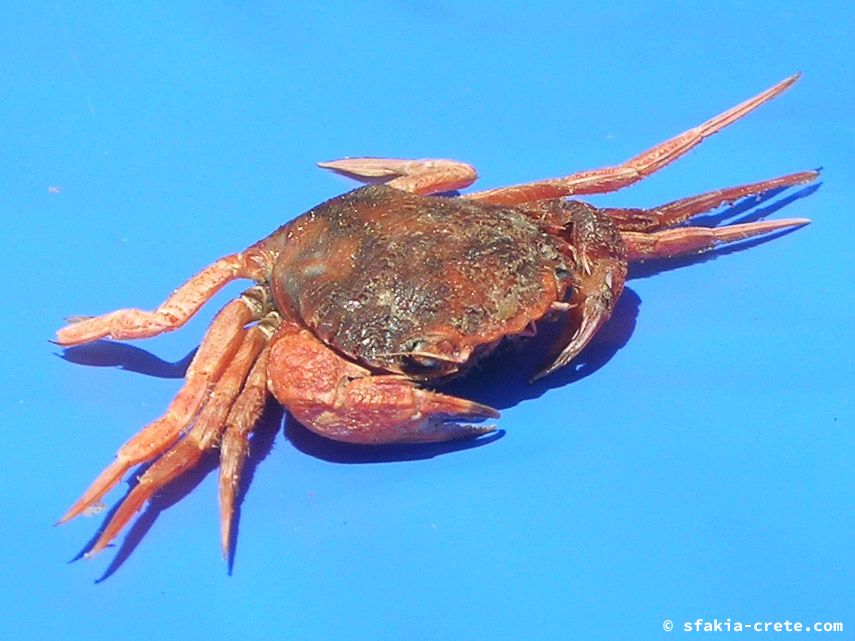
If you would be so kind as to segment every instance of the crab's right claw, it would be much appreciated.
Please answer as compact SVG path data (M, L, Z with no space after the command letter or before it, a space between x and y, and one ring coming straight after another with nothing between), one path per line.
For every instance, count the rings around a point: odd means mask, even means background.
M340 441L367 444L433 442L475 437L493 431L493 426L472 425L468 422L498 417L499 413L493 408L467 400L419 388L413 381L399 375L373 375L367 370L343 358L321 342L307 330L295 325L283 326L272 344L268 373L271 390L278 401L290 411L299 422L322 436Z

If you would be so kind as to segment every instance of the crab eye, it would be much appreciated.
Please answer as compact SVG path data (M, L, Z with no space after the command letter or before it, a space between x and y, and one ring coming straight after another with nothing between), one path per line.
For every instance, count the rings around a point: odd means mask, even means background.
M436 370L441 369L445 362L441 357L441 351L437 358L433 355L440 346L426 339L421 338L419 339L414 339L405 344L405 353L404 358L407 363L421 369Z
M415 354L413 355L408 355L407 360L420 367L428 369L435 369L441 366L441 362L434 358Z
M412 339L404 343L403 347L405 352L409 353L422 351L427 348L429 344L427 340L419 338L420 339Z
M557 267L556 267L554 271L555 275L558 280L565 280L571 276L571 271L562 265Z

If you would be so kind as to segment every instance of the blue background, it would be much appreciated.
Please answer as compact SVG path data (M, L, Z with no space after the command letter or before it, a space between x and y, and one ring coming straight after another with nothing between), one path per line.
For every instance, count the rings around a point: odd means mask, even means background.
M5 444L0 474L2 589L0 612L4 639L645 639L682 637L681 622L699 617L750 620L841 620L852 630L853 540L853 142L853 12L842 3L543 3L358 2L310 8L304 3L192 4L6 3L0 34L0 217L4 280L2 401ZM824 166L821 188L793 189L733 215L814 218L811 226L744 250L635 269L614 319L574 367L531 387L524 380L537 355L504 355L455 390L502 408L499 437L467 446L364 450L326 443L271 410L257 435L231 576L220 557L214 461L162 493L132 529L96 559L72 562L99 528L102 516L51 526L134 431L159 414L177 390L190 354L215 310L241 289L229 288L180 332L125 346L103 345L65 352L47 342L64 317L129 306L154 307L181 281L220 255L239 250L305 209L354 185L314 167L313 162L348 155L460 158L478 166L485 188L617 163L743 100L800 69L805 75L795 87L654 177L594 203L651 206L701 191ZM661 630L666 617L679 627L669 635Z

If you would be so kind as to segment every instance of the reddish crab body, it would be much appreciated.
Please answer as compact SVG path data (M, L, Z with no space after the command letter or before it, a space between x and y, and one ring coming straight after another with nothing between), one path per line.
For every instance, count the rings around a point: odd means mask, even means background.
M323 341L357 362L420 380L436 379L456 373L477 353L485 351L503 337L520 333L563 298L572 280L570 245L557 235L551 235L536 221L517 209L448 198L430 198L379 185L365 187L331 200L297 221L273 271L272 289L277 308L291 310ZM621 255L619 235L605 218L604 229L611 233L617 258Z
M136 434L61 520L68 520L96 504L135 465L153 461L112 516L90 552L102 550L157 490L196 464L206 450L221 446L220 494L223 552L228 556L236 491L251 432L270 394L302 424L327 438L356 443L428 442L473 437L494 429L478 422L499 416L493 408L436 391L434 387L464 372L508 338L531 336L542 319L555 318L561 327L555 347L537 377L552 373L578 355L610 316L623 289L629 261L697 253L724 243L806 224L806 219L764 221L711 228L682 225L692 216L746 196L814 180L816 172L809 171L689 197L650 209L600 209L567 196L613 191L637 181L679 157L702 140L783 91L797 79L795 75L742 104L615 167L453 197L446 194L475 182L474 168L458 161L349 158L320 165L370 184L322 203L242 252L222 258L183 284L154 312L126 309L97 317L77 318L56 334L59 345L71 346L106 337L117 339L144 338L181 327L223 284L241 277L257 283L218 312L186 374L185 384L165 413Z

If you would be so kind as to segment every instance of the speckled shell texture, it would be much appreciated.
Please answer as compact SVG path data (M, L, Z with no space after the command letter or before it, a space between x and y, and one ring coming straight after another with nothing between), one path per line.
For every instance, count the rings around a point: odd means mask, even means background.
M430 379L448 372L423 366L431 359L414 359L411 353L440 353L454 360L476 355L505 336L517 334L546 313L552 303L565 295L568 270L557 239L546 233L535 221L518 210L445 197L422 197L378 184L354 190L324 203L289 224L287 238L275 268L272 283L277 306L303 321L320 339L342 353L371 367Z

